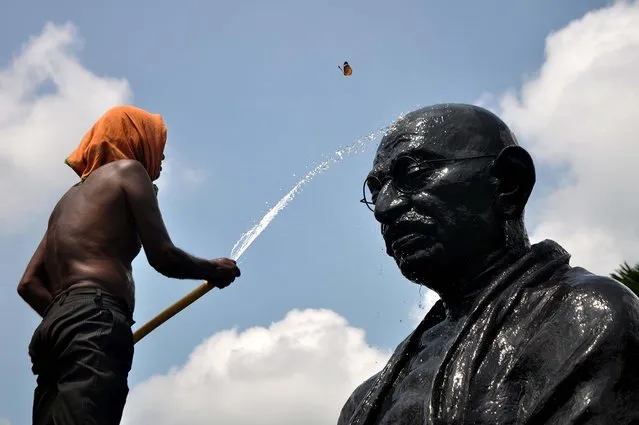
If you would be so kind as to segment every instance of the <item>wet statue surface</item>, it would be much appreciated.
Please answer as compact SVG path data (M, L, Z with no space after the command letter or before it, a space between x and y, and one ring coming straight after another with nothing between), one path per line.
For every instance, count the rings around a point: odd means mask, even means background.
M523 212L536 180L533 161L500 118L481 108L467 105L436 105L412 112L399 121L381 142L365 187L367 204L380 224L386 247L405 277L437 292L441 298L414 331L397 348L385 368L356 389L343 408L337 425L550 424L639 424L639 300L629 289L613 280L569 265L569 253L550 239L531 246L523 223Z

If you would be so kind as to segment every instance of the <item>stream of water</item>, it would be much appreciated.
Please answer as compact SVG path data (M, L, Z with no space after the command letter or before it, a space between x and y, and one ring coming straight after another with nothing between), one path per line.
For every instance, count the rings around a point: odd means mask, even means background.
M272 221L295 197L299 193L303 186L309 182L317 175L325 171L332 165L353 154L362 152L376 140L379 136L384 134L390 130L392 126L388 126L370 134L362 137L352 144L346 147L339 149L335 152L327 159L323 161L310 171L287 193L269 210L259 222L242 235L232 248L231 253L231 258L237 261L242 255L258 237L269 225Z

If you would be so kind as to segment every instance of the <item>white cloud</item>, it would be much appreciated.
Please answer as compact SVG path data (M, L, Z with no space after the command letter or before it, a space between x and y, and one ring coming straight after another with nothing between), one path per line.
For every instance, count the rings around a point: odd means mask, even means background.
M173 425L177 424L206 425L213 423L220 425L275 425L290 424L323 425L335 424L342 406L355 387L382 368L391 353L382 352L367 345L363 331L349 326L345 319L330 310L293 310L282 320L273 324L268 328L252 328L240 333L235 330L227 330L215 334L194 350L186 364L163 375L153 377L132 389L124 414L123 425Z
M113 105L130 102L131 93L126 80L100 77L83 67L76 54L82 43L73 24L57 25L49 23L44 28L41 34L29 40L23 47L22 52L0 71L0 173L0 231L20 231L43 208L56 200L62 190L77 181L76 175L63 162L79 142L92 123L103 113Z
M636 127L639 120L639 6L637 2L620 1L608 7L589 13L546 38L546 58L536 77L526 82L517 94L509 93L501 98L499 112L538 161L565 167L567 174L558 181L552 193L534 205L539 223L530 236L534 242L544 238L555 239L573 254L573 264L582 265L598 273L609 273L623 260L639 262L639 197L637 193L639 154L639 140Z
M10 423L8 419L0 418L0 425L10 425Z

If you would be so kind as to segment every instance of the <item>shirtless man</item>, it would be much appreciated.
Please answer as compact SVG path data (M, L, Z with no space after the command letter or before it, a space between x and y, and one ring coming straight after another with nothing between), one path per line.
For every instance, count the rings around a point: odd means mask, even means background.
M85 136L79 147L65 162L81 177L81 182L68 190L55 207L49 219L48 228L18 286L18 293L43 319L34 333L29 348L34 374L38 376L34 396L33 425L119 425L129 388L127 382L133 356L132 320L135 302L131 263L143 247L149 263L156 271L170 278L207 280L210 284L220 288L228 286L240 273L235 261L224 258L209 260L194 257L174 246L168 234L159 209L153 182L159 177L166 138L166 128L161 116L130 106L120 106L107 111Z
M384 369L360 385L344 405L337 425L560 425L639 424L639 300L628 288L607 277L593 275L582 268L569 266L569 254L551 239L530 246L522 214L535 182L535 169L530 155L519 146L508 128L497 116L477 106L449 104L429 106L406 115L382 140L366 183L364 200L380 223L388 254L393 257L404 276L437 292L441 298L411 335L400 344Z

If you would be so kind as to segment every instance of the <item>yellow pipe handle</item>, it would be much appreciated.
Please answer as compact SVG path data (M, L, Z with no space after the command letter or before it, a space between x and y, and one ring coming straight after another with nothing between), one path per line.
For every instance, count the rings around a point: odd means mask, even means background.
M134 332L133 337L134 344L136 343L165 322L214 288L214 286L205 282L172 305L167 308L149 321L140 327Z

